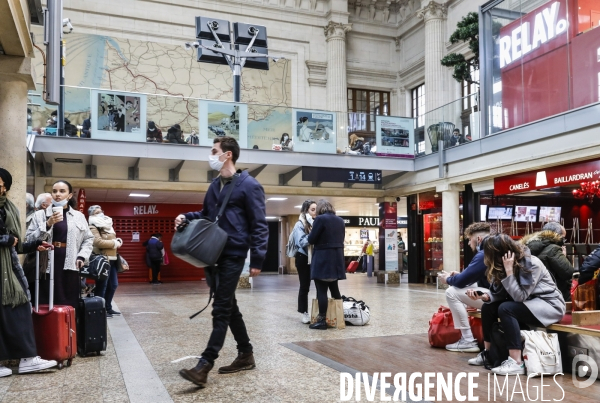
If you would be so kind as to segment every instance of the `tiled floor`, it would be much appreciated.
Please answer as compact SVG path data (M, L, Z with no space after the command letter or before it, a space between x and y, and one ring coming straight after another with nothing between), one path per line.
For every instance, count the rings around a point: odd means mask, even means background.
M216 369L211 372L207 389L198 389L178 375L178 369L195 366L196 360L191 359L171 364L174 359L199 354L203 351L211 329L211 319L209 309L191 321L187 317L204 306L208 298L208 290L204 282L164 284L158 287L145 284L120 284L115 300L132 332L174 402L198 401L207 402L334 402L340 399L340 376L338 371L297 353L282 345L289 342L382 336L427 332L430 315L445 301L443 292L430 285L414 285L386 286L363 274L355 274L339 284L342 294L364 300L371 308L371 322L365 327L348 327L344 330L316 331L301 323L296 308L298 280L295 276L264 275L255 279L253 290L238 290L237 299L245 318L255 353L258 369L231 375L218 375ZM72 367L46 373L0 378L0 401L4 403L22 402L128 402L132 398L125 383L111 339L107 351L102 357L76 358ZM216 367L228 364L237 356L233 337L229 334ZM420 345L413 348L427 350L430 346ZM309 297L314 298L314 287Z

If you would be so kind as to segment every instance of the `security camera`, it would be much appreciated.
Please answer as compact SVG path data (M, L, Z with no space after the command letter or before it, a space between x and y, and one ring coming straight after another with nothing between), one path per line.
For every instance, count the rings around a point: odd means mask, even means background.
M73 27L69 18L64 18L62 24L63 28L66 27L68 28L68 32L64 32L63 30L63 33L70 33L73 31Z
M400 202L401 201L401 197L397 197L395 198L396 202Z
M217 21L213 20L208 22L209 28L210 26L213 30L217 30L219 27L219 25Z
M251 25L248 29L248 33L253 36L258 34L259 32L259 31L256 27L252 26Z
M193 48L199 48L200 44L197 42L186 42L185 41L184 46L186 50L191 50Z

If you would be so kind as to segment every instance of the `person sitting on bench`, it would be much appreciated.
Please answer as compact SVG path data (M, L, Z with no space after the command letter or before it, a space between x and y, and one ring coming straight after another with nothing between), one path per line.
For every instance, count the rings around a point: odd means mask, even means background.
M480 247L483 240L490 235L490 224L486 222L472 223L464 232L464 236L469 240L469 246L476 253L469 265L464 271L447 273L443 271L438 274L439 281L450 286L446 291L446 301L452 313L455 329L461 330L461 338L456 342L446 346L446 350L458 352L472 352L476 353L480 351L477 340L473 336L469 322L467 307L480 309L484 302L480 299L474 300L469 297L466 292L468 288L489 293L489 283L486 277L487 268L484 263L484 254Z
M484 365L491 345L492 325L500 319L509 354L508 358L499 366L491 370L498 375L516 375L525 374L525 367L521 358L522 344L520 330L528 325L546 327L558 322L562 319L566 311L566 305L561 293L557 288L549 272L540 260L531 254L528 248L517 242L505 234L499 234L485 239L482 244L484 252L484 261L488 269L487 276L490 283L490 294L484 293L479 296L473 288L466 291L472 300L480 299L484 301L481 313L485 350L467 362L471 365Z

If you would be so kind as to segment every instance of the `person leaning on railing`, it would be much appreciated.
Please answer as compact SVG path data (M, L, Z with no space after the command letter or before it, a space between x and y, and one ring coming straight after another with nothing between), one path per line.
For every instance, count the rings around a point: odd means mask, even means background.
M484 301L481 313L485 350L476 357L468 361L470 365L484 365L491 343L492 325L500 319L509 354L508 358L498 367L491 369L495 373L501 375L525 374L525 367L521 359L522 341L520 331L523 327L527 329L527 325L546 327L560 321L566 312L566 305L561 293L557 288L549 272L540 260L531 254L528 248L513 240L507 234L499 234L487 238L483 241L484 261L488 269L487 273L491 293L479 295L473 290L466 290L471 299L480 299Z

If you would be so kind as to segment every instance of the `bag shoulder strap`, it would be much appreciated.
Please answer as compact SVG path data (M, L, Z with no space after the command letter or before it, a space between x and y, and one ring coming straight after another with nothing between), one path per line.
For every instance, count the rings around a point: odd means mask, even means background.
M239 175L235 174L234 175L231 182L229 183L230 187L221 206L219 211L216 217L215 222L217 222L222 215L225 209L226 205L227 205L232 193Z

